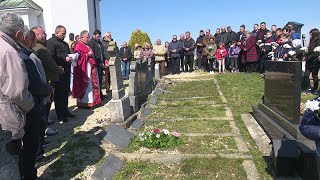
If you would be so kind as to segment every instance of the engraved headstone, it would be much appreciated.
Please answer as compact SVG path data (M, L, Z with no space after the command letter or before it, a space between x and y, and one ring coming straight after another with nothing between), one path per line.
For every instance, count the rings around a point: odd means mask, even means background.
M118 171L122 168L124 164L119 158L112 154L109 154L107 158L96 170L92 175L91 178L94 180L111 180L117 171Z
M106 133L106 136L102 139L113 144L119 148L126 148L130 144L132 137L133 139L134 134L130 132L122 127L119 126L115 124L111 124L105 129Z

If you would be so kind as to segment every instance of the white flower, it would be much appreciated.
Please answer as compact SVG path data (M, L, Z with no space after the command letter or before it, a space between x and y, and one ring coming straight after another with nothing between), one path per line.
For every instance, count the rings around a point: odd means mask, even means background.
M165 135L169 135L170 134L169 130L165 129L162 130L162 131Z
M157 138L159 139L160 138L160 134L157 134L156 137Z
M300 50L306 52L307 53L308 52L308 48L307 47L304 47L300 48Z
M143 137L144 135L144 133L139 133L139 137Z
M315 47L313 51L317 53L320 53L320 46L317 46L316 49Z
M270 52L269 51L268 56L272 56L273 57L274 56L274 52Z
M320 109L319 104L320 102L315 100L310 100L312 101L308 100L305 104L305 109L303 110L309 110L313 111L318 110Z
M287 53L291 56L293 56L297 53L294 51L290 51Z
M289 44L284 44L283 47L287 49L292 48Z

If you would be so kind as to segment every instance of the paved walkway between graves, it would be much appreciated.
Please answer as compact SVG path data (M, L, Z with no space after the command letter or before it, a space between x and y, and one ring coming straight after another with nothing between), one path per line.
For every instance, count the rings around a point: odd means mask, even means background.
M216 106L223 106L225 109L225 116L221 117L201 118L173 118L165 119L161 118L157 119L151 119L145 118L144 120L147 122L151 122L170 121L168 122L185 121L187 122L193 120L199 120L197 121L206 120L213 121L217 120L229 122L231 130L231 132L227 133L205 133L201 132L191 133L182 133L182 136L187 137L202 137L206 136L229 137L234 138L238 152L221 152L214 154L190 154L180 153L175 151L173 152L147 153L143 151L138 153L128 153L114 152L116 156L125 159L130 162L130 161L143 160L148 160L152 162L169 163L175 163L180 162L184 159L192 157L201 157L206 158L217 157L217 156L225 158L238 159L243 159L242 165L246 173L248 179L259 179L259 175L256 168L251 156L248 152L249 150L246 143L243 139L238 128L237 127L231 110L228 106L227 100L221 91L216 79L205 75L194 73L183 73L179 75L174 75L164 77L169 78L173 83L177 83L195 81L203 81L213 80L213 85L215 86L219 93L222 103L218 104L212 103ZM178 98L173 100L189 100L195 99L208 98L206 97L193 97L191 98ZM169 98L165 98L161 100L172 100Z

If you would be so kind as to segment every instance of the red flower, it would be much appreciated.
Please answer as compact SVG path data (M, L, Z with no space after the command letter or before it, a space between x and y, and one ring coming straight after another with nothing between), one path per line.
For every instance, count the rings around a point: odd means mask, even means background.
M153 132L155 133L159 133L161 131L158 129L154 129Z

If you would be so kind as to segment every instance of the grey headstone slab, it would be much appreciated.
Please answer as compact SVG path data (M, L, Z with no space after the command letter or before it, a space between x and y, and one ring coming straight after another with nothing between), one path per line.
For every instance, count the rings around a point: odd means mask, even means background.
M115 124L111 124L105 129L106 133L106 136L103 138L104 140L113 144L119 148L124 148L128 147L129 143L130 143L132 138L135 135L122 127L119 126Z
M158 100L157 101L157 97L153 96L149 99L149 103L152 105L156 105Z
M109 154L109 155L105 161L100 165L92 175L91 178L94 180L111 180L112 178L115 174L118 171L123 167L124 163L119 158L112 154Z
M142 115L147 116L152 113L152 109L150 108L145 107L142 113Z
M140 119L137 119L131 124L131 128L134 129L139 129L143 126L144 122L144 121Z

